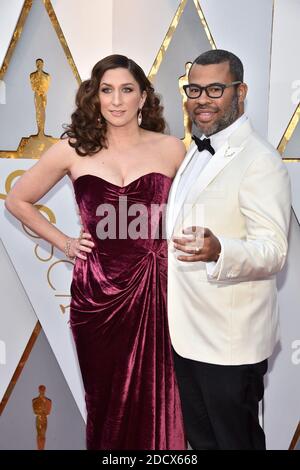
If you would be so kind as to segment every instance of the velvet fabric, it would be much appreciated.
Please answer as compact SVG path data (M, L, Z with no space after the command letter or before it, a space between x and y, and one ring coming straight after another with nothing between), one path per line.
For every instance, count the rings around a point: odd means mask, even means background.
M86 395L87 417L87 449L165 450L172 449L182 450L186 448L179 394L174 369L167 319L167 241L162 237L163 213L159 213L155 220L151 217L153 205L166 204L172 180L163 174L153 172L142 176L123 188L94 175L83 175L74 180L74 190L84 229L90 233L95 244L87 260L76 259L71 288L71 311L70 322L76 345ZM115 239L111 231L110 238L98 239L99 222L103 221L107 214L99 209L99 204L109 204L115 211ZM126 204L130 214L130 206L133 214L128 216L126 228L133 228L138 214L134 212L139 208L144 218L138 228L144 230L142 237L134 239L124 235L124 208ZM160 231L159 236L154 237L150 235L154 223ZM148 228L148 235L145 239L145 228ZM144 206L132 206L140 203ZM111 213L110 221L114 218Z

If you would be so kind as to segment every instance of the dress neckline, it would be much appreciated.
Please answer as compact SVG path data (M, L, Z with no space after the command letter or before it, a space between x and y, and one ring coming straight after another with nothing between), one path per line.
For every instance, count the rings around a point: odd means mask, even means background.
M93 174L85 174L78 176L74 181L73 179L73 184L77 183L78 181L79 180L85 177L94 177L103 181L106 183L121 189L127 188L128 187L134 183L138 182L141 179L148 176L153 175L159 175L168 179L172 181L174 179L162 173L158 172L150 172L140 176L127 184L123 186L118 185L107 180L97 175Z

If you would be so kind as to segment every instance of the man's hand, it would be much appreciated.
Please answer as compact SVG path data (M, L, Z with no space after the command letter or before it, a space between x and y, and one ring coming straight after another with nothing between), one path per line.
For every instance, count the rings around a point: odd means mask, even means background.
M174 247L175 248L188 254L187 256L183 255L179 255L177 259L182 261L193 262L198 261L209 262L218 260L221 250L221 245L217 237L207 228L192 226L194 227L189 227L183 230L183 234L191 236L189 238L185 237L173 237Z

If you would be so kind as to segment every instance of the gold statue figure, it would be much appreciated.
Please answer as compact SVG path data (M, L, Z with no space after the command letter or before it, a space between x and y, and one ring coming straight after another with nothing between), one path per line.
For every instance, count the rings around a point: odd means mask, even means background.
M46 109L47 101L47 94L50 84L51 78L49 73L47 73L43 70L44 64L43 59L39 58L35 60L36 66L36 70L30 73L30 79L31 87L34 93L34 99L36 115L36 121L38 132L37 134L22 138L16 151L0 151L0 158L38 158L52 145L60 139L45 134Z
M33 411L36 416L37 443L38 450L44 450L46 438L47 422L47 416L51 413L52 401L45 396L46 387L43 385L39 385L39 396L33 399L32 402Z
M183 85L187 84L188 82L188 74L192 64L191 62L187 62L185 65L185 75L181 76L178 81L179 83L179 88L182 99L183 104L184 124L185 135L183 141L184 145L185 143L186 148L188 148L191 142L191 135L192 123L187 112L186 107L187 98L183 89Z
M34 92L34 96L36 112L36 118L38 129L38 136L44 135L45 123L46 112L47 98L47 93L49 88L50 82L50 75L43 70L44 61L40 58L36 60L36 64L37 70L30 74L30 80L32 89Z

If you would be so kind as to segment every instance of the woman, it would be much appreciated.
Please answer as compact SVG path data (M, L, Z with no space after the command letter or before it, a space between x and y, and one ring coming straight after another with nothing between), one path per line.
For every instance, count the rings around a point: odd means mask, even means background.
M28 227L76 261L73 274L70 322L75 341L86 394L87 418L87 449L186 449L179 398L175 376L166 314L167 274L167 244L162 235L163 213L158 209L166 203L172 180L184 156L184 147L180 140L162 134L165 125L159 100L141 68L133 61L121 55L112 55L105 58L95 65L90 79L82 82L76 97L77 108L72 116L72 123L63 134L64 138L47 151L36 164L19 179L6 200L6 207ZM70 238L48 222L32 205L42 197L66 174L71 178L83 226L81 239Z

